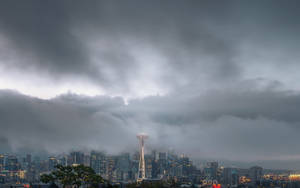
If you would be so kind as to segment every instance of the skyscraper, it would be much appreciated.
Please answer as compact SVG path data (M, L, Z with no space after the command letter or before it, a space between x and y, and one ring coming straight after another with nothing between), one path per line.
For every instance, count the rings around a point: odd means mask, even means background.
M54 157L49 157L48 162L49 163L48 166L49 164L48 170L51 171L55 170L55 166L57 165L57 159Z
M6 170L11 171L16 171L20 169L20 163L19 165L18 160L16 156L12 155L7 157L5 167L6 165Z
M262 176L262 172L263 168L258 166L254 166L250 168L249 173L252 184L254 184L258 183L258 180L259 182Z
M223 181L224 181L223 183L227 186L231 187L233 186L237 186L238 184L238 180L239 180L237 172L237 169L233 168L224 168L223 175Z
M26 162L29 164L31 164L32 160L31 154L27 154L26 157Z
M208 166L211 170L211 174L210 175L212 179L216 180L217 178L218 164L218 162L210 162L209 161Z
M75 164L84 164L84 153L78 151L76 152L71 152L71 161L72 165Z
M93 168L96 173L102 175L102 176L105 175L106 171L106 157L104 153L100 152L92 151L90 157L90 167Z
M167 153L165 152L159 152L158 165L159 176L163 176L165 173L167 166Z
M4 155L1 154L0 157L0 170L1 172L4 168Z
M127 180L129 176L130 166L130 154L128 153L124 153L116 157L116 169L118 172L118 179L122 181L125 180Z

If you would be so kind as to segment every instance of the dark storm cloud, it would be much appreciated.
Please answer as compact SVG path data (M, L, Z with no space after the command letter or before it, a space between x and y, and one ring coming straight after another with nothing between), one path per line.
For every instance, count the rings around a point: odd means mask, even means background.
M10 68L16 66L22 69L38 69L35 71L40 71L45 72L49 71L54 75L64 77L64 74L76 75L90 77L97 80L101 80L105 84L105 78L101 74L101 70L90 63L89 55L83 41L82 43L74 34L72 30L75 27L81 27L81 25L72 25L78 18L73 15L76 11L76 2L73 7L73 2L51 1L31 1L25 2L3 1L0 10L0 20L1 27L0 32L13 42L13 47L24 56L18 57L11 57L15 60L13 65L9 65ZM89 10L84 10L84 16L90 17ZM91 4L88 3L91 8L97 3L92 1ZM112 61L116 60L120 62L116 55ZM125 60L126 56L121 60Z
M69 76L86 77L108 90L111 87L123 90L130 90L129 82L139 78L138 74L141 68L148 64L146 55L141 63L131 51L134 50L143 55L142 49L147 46L155 51L155 54L163 58L163 62L151 62L151 64L158 64L158 69L165 69L159 77L161 87L183 85L194 83L199 84L201 88L204 81L217 82L223 85L242 77L243 70L246 65L238 59L239 48L246 40L250 45L254 41L256 45L253 50L259 51L265 48L272 49L280 44L281 50L296 56L293 50L297 45L299 25L296 18L299 17L297 2L293 1L288 3L260 2L243 3L236 1L217 2L205 1L198 2L166 1L131 1L125 2L103 1L38 1L33 0L25 2L2 1L0 8L0 31L12 44L5 54L15 50L19 51L17 56L9 57L13 61L2 61L10 63L9 68L36 70L33 72L49 72L57 78ZM94 41L98 41L96 46L90 45Z
M77 70L85 66L84 50L82 48L80 43L72 35L69 30L70 25L68 16L63 4L56 1L49 1L41 2L39 1L23 2L4 1L6 2L2 2L1 11L1 31L10 37L18 48L25 51L33 51L40 59L30 63L43 64L47 67L54 68L56 71L70 69Z
M13 69L34 70L35 74L42 72L50 72L49 79L58 78L63 78L67 76L86 77L90 79L100 86L108 89L113 88L123 90L130 90L130 82L139 78L139 71L150 63L156 65L158 70L164 70L159 77L161 87L170 87L195 83L201 88L208 81L212 84L218 83L225 85L243 77L244 70L249 62L258 64L262 61L266 62L270 61L282 70L281 61L294 64L297 60L290 57L297 57L297 49L299 49L299 25L297 19L300 15L298 1L292 1L288 3L267 1L263 2L245 2L231 1L221 2L203 1L199 2L167 1L131 1L125 2L103 1L38 1L32 0L27 2L2 1L0 8L0 33L12 43L10 48L5 49L5 55L1 55L3 64L10 63L9 67ZM153 50L154 54L162 58L164 62L147 62L148 57L143 55L145 46ZM241 47L246 43L250 45L245 54L251 56L253 61L239 59ZM132 51L142 55L142 61L138 59ZM6 55L17 49L17 54ZM12 61L3 60L5 56ZM283 56L276 52L285 52ZM98 45L90 45L94 43Z
M233 93L222 91L191 98L182 98L178 96L152 97L139 100L130 101L129 105L125 105L122 99L103 96L95 97L90 97L68 94L49 100L42 100L25 96L11 91L1 90L0 98L1 137L5 138L1 144L10 150L18 151L24 148L37 151L60 152L76 149L92 149L105 150L111 153L127 150L132 151L137 148L135 134L146 131L151 137L147 142L148 149L153 148L167 149L172 148L180 152L188 153L194 157L210 157L235 160L267 160L271 158L275 160L287 160L300 153L297 148L299 128L299 106L300 98L299 94L276 91L242 91Z
M10 1L0 1L0 64L8 75L13 71L37 75L35 79L42 78L60 84L60 79L67 78L70 86L77 80L87 79L112 95L126 96L125 92L133 90L133 97L126 106L122 97L99 96L91 97L69 93L45 100L6 90L0 90L0 147L8 151L38 150L53 153L76 149L98 149L113 152L136 149L135 135L140 132L146 132L151 136L147 143L149 148L173 148L196 157L212 157L237 160L286 160L300 156L299 146L300 98L298 87L290 89L289 81L298 80L300 39L298 18L300 13L298 1L281 2L267 1L242 2L238 1L155 1L54 1ZM164 96L150 96L140 99L135 98L134 92L143 91L152 82L160 89L169 91ZM132 82L139 83L142 87L132 88Z
M163 107L168 105L170 109L161 111L158 109L153 109L153 116L159 121L166 121L172 124L179 124L183 125L188 122L192 122L199 119L214 120L224 116L233 116L245 119L254 119L262 117L279 121L292 122L300 122L300 115L298 110L300 103L298 94L294 94L293 92L283 92L263 91L253 91L249 90L239 91L213 90L201 95L190 98L174 103L173 99L167 99L164 97L160 99L155 97L151 99L145 99L141 105L145 103ZM166 117L170 117L167 120ZM149 112L151 115L152 111Z
M49 152L63 151L66 149L76 149L76 147L82 148L97 147L98 142L104 143L110 138L114 138L113 134L118 134L116 127L122 132L122 127L116 125L120 124L116 118L110 113L110 109L124 105L118 98L100 97L92 99L78 96L64 96L48 101L38 99L25 96L14 92L6 91L1 91L0 95L1 99L0 111L1 117L1 125L4 129L1 136L6 137L11 145L11 149L16 151L25 147L37 150L45 150ZM86 145L87 141L91 145ZM111 144L115 143L112 139ZM115 133L109 131L115 130ZM100 144L102 147L106 144ZM108 128L106 132L106 127Z
M12 68L17 68L48 72L60 77L71 76L78 76L87 77L104 87L109 87L111 83L117 87L126 89L128 82L136 76L135 72L139 72L140 67L144 66L146 62L138 62L130 50L135 46L134 50L140 50L139 44L145 45L158 51L158 55L167 60L158 66L169 67L167 72L164 72L161 79L169 85L175 84L183 79L187 82L202 79L212 79L222 80L226 78L234 78L239 75L239 67L234 61L234 44L219 36L221 31L217 31L213 28L208 28L215 20L231 14L231 3L221 3L215 4L207 2L184 3L179 1L167 2L150 1L145 2L133 1L127 3L121 2L83 1L28 1L24 2L2 1L0 11L0 32L12 43L12 47L6 51L18 50L18 57L8 57L13 59L8 66ZM99 45L103 49L97 51L97 58L96 62L91 59L89 44L95 40L100 40ZM125 44L134 40L137 44ZM115 81L120 82L115 85Z

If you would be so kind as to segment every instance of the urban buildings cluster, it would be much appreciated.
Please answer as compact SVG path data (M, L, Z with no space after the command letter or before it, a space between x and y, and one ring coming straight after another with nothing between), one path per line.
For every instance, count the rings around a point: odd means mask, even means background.
M79 151L74 151L68 154L63 154L55 156L51 156L46 159L42 159L36 156L33 159L31 153L24 156L18 156L10 154L0 155L0 186L5 184L28 185L34 183L40 183L40 175L51 172L55 170L57 165L70 166L82 165L91 167L95 172L113 184L120 185L124 185L136 182L151 181L156 181L169 182L171 186L196 187L212 187L216 188L225 187L274 187L295 188L299 187L300 178L300 174L293 174L289 171L262 170L264 169L258 166L254 166L248 169L236 168L220 166L218 162L209 162L201 168L195 166L188 156L184 155L178 155L173 151L159 151L153 150L150 154L145 154L144 147L145 140L149 137L145 134L139 134L137 137L139 141L139 151L131 155L130 153L124 153L117 155L107 155L105 152L93 151L86 153Z
M260 185L265 185L265 187L277 185L279 187L294 187L290 182L299 182L300 176L289 171L275 171L265 170L261 167L255 166L248 169L234 168L230 168L221 166L216 162L209 162L204 166L200 168L195 166L188 156L182 155L179 156L173 152L163 152L153 151L149 154L144 154L145 168L145 180L157 180L173 182L177 183L178 185L191 186L211 187L214 184L219 184L223 187L256 187ZM40 183L40 174L52 172L57 164L66 165L72 165L81 164L92 167L95 172L114 184L120 183L124 184L132 182L136 182L139 177L139 171L140 151L133 154L128 153L124 153L117 155L108 155L103 152L93 151L87 154L80 151L75 151L68 154L64 154L55 156L51 156L46 159L42 159L36 156L34 158L30 153L25 156L20 156L9 154L4 154L0 155L0 185L11 184Z

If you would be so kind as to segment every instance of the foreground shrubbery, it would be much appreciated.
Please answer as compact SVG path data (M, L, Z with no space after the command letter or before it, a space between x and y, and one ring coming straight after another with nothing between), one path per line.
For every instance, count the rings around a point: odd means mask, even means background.
M113 186L107 181L103 179L100 175L96 174L92 168L83 165L71 166L67 166L57 165L55 170L48 174L43 174L40 179L42 182L47 183L51 185L50 187L58 187L57 185L64 187L62 188L76 187L78 188L82 186L92 188L98 188L100 184L102 188L105 187L109 188L114 187L120 187L117 185ZM165 181L142 181L144 182L126 184L126 188L159 188L178 187L174 181L167 182Z
M48 183L62 185L64 188L70 186L76 187L80 187L82 185L86 185L87 187L96 188L101 184L109 185L100 175L96 174L94 170L92 168L84 166L85 165L72 166L68 166L56 165L56 170L52 172L49 174L44 174L42 175L40 180L45 183Z

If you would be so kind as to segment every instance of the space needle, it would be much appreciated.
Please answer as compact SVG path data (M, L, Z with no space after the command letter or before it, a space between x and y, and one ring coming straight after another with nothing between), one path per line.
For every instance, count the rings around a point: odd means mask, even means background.
M147 137L149 136L143 133L139 134L138 133L137 137L139 141L139 163L138 176L137 181L140 182L144 180L145 178L146 180L145 167L144 150L144 145L145 139L149 138Z

